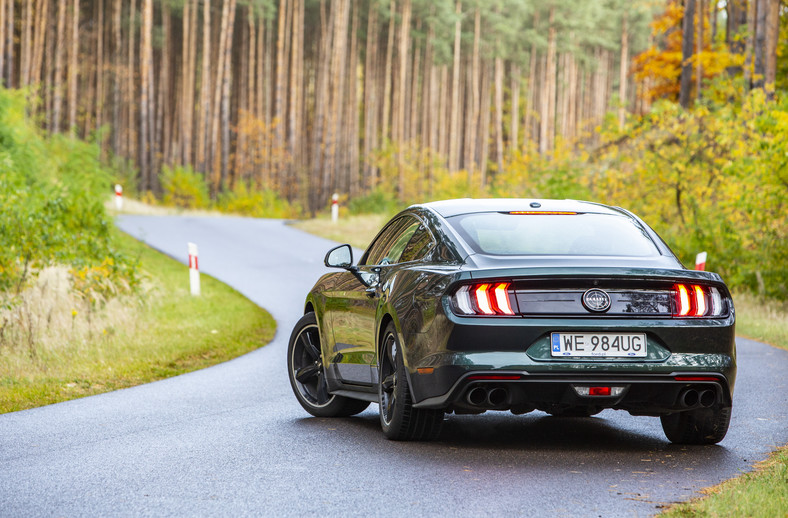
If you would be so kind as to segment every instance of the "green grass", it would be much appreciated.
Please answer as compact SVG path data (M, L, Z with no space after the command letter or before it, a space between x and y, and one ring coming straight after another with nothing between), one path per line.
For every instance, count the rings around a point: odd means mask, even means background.
M260 347L271 340L275 331L275 322L269 314L228 286L206 275L201 275L202 293L201 297L192 297L189 292L187 267L153 250L124 234L119 234L117 243L127 253L139 256L142 270L148 277L146 295L125 297L122 304L105 308L109 315L96 315L86 335L68 339L69 329L61 330L65 337L56 347L21 348L17 351L0 351L0 413L40 406L141 384L204 368L236 357Z
M705 490L706 496L685 503L674 505L661 515L669 518L746 516L759 517L788 517L788 445L776 451L765 461L759 464L754 471ZM737 334L788 350L788 303L764 300L748 294L739 294L734 296L737 320ZM345 218L334 224L326 217L298 222L295 226L305 231L341 242L350 243L360 248L365 248L386 220L385 216L364 215Z
M788 447L782 447L766 460L758 464L754 471L724 482L717 486L705 490L708 496L673 506L660 516L667 518L728 517L753 517L774 518L788 516Z
M734 296L737 317L736 328L737 335L767 343L781 348L788 349L788 303L784 302L772 301L767 302L748 294L739 294Z

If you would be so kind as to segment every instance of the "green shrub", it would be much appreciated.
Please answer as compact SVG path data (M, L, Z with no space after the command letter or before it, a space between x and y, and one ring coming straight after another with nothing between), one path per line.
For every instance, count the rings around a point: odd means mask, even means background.
M111 185L110 174L99 164L99 147L62 135L47 137L25 116L25 92L0 89L0 292L11 290L18 293L35 272L44 267L54 263L71 266L76 270L105 265L111 280L122 279L125 286L134 286L137 281L135 262L115 249L103 203Z
M255 190L251 188L243 180L235 183L234 189L219 194L216 204L216 208L223 212L229 212L246 216L264 218L297 218L301 213L301 208L296 204L292 204L279 196L272 190Z
M164 166L161 173L162 201L165 205L183 208L203 209L210 206L210 199L208 186L203 175L195 171L189 166L176 166L172 167Z

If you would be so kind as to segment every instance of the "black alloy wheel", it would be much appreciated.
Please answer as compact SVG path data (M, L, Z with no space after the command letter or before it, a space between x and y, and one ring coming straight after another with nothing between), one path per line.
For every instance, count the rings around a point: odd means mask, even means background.
M389 323L384 333L379 360L379 393L381 426L384 434L390 440L433 440L439 437L443 424L444 412L440 410L422 409L414 408L408 384L401 347L393 323Z
M352 399L334 395L329 393L322 359L319 330L315 314L311 312L303 316L295 326L291 335L288 348L288 372L291 385L299 402L305 410L314 416L321 417L338 417L355 415L368 407L369 403L365 401Z

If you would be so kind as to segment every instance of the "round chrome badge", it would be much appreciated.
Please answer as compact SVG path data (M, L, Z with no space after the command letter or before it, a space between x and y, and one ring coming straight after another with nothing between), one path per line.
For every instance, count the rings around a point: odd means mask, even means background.
M587 310L594 312L603 312L608 310L611 305L611 298L605 291L594 288L585 292L582 297L582 303Z

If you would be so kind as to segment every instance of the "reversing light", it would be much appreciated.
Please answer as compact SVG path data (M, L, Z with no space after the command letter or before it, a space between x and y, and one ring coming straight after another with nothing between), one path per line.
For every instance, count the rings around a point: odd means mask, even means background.
M585 397L615 397L619 396L624 392L625 388L624 386L595 386L573 385L573 388L578 395Z
M517 313L513 310L509 291L510 283L503 282L485 283L461 286L454 295L455 306L459 313L465 315L504 316L513 316Z

